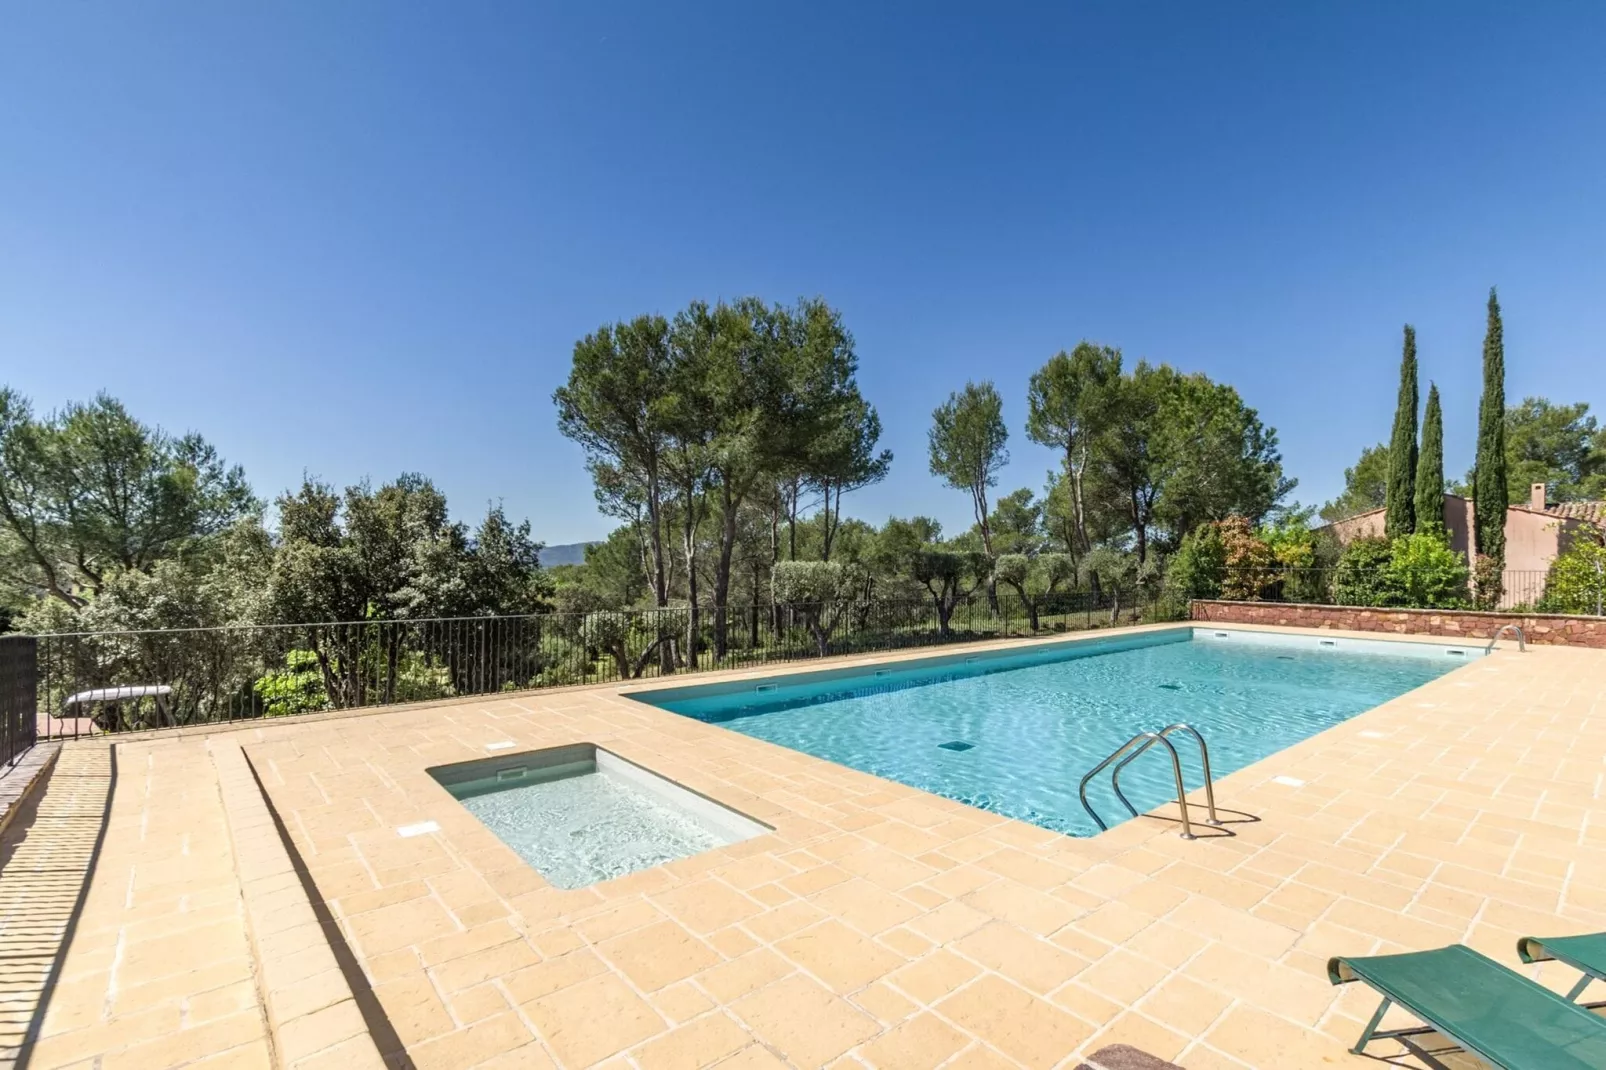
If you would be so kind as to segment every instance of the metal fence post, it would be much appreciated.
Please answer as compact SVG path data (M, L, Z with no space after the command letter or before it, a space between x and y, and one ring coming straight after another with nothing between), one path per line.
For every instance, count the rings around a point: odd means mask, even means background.
M36 637L12 635L0 637L0 762L13 763L37 741L38 657L38 643Z

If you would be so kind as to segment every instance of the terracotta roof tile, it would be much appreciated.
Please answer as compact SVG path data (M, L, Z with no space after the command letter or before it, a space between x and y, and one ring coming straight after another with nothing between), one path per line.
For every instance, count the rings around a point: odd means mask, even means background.
M1563 518L1584 520L1597 525L1606 526L1606 501L1598 500L1594 501L1576 501L1547 505L1546 512Z

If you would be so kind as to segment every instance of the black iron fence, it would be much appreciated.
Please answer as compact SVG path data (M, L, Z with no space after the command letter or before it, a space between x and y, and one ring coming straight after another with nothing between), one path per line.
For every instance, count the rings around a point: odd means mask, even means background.
M1596 591L1548 592L1546 570L1506 570L1497 576L1451 570L1401 568L1361 570L1338 567L1310 568L1265 567L1261 568L1228 568L1219 583L1193 593L1196 597L1383 608L1456 609L1514 613L1545 612L1600 615L1606 593L1606 582Z
M980 593L940 607L931 599L713 609L677 607L566 614L114 632L44 634L36 637L37 735L59 738L442 699L566 685L640 679L830 656L1186 618L1186 603L1136 588L1060 591L1031 601L1000 591L994 600Z
M38 728L37 707L37 640L30 636L0 636L0 764L11 764L36 742Z

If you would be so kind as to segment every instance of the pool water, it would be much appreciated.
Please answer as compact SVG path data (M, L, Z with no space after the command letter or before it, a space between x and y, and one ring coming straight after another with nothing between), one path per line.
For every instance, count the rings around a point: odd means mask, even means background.
M799 677L636 693L637 700L988 810L1073 835L1093 835L1099 830L1077 799L1081 776L1134 734L1184 721L1206 738L1217 779L1436 678L1481 653L1475 650L1377 641L1334 641L1239 632L1202 632L1185 628L1130 637L1038 646L1022 653L929 659L900 666L805 674ZM1122 773L1121 787L1141 813L1175 797L1170 761L1155 747ZM1111 826L1129 816L1109 791L1107 774L1090 785L1089 800ZM1186 735L1173 736L1190 791L1203 784L1197 748Z
M769 831L762 825L588 743L431 769L430 774L486 827L557 888L574 889L680 859Z

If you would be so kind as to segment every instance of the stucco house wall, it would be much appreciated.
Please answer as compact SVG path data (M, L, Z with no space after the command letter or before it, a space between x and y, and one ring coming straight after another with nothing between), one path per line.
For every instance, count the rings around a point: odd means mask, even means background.
M1543 576L1556 556L1570 548L1573 540L1583 534L1597 536L1598 529L1587 517L1602 510L1590 508L1602 503L1568 503L1557 506L1546 505L1545 484L1535 483L1530 489L1530 500L1527 504L1509 506L1505 517L1507 592L1503 602L1535 601L1543 592ZM1471 559L1474 527L1474 503L1470 498L1446 493L1443 506L1443 516L1451 548ZM1382 537L1385 533L1385 509L1377 508L1327 525L1342 545L1361 537ZM1509 573L1531 573L1529 577L1513 577Z

